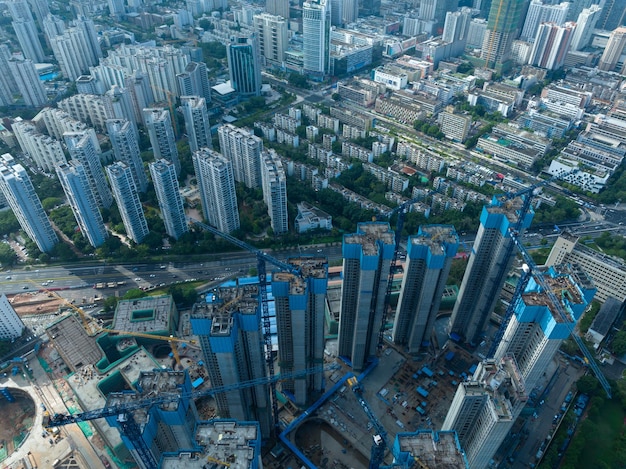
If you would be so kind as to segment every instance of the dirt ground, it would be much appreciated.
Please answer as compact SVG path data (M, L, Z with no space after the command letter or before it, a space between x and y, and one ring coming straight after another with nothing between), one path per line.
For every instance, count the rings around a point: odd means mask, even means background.
M15 402L11 403L4 399L0 400L0 415L2 415L2 425L0 425L0 445L6 445L7 453L9 455L15 450L14 445L13 438L18 436L22 432L26 432L30 430L35 413L35 404L29 397L25 396L18 391L12 389L12 393L15 398Z
M56 312L64 302L50 294L43 292L29 292L27 293L21 293L13 295L9 295L8 298L16 312L20 316L39 314L48 314Z

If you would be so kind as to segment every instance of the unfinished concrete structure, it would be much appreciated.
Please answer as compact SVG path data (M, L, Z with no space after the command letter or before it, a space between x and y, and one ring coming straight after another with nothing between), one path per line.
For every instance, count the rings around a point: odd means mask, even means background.
M199 449L195 441L194 431L199 418L194 402L190 399L191 383L189 376L185 371L156 370L141 372L135 385L135 392L111 394L107 400L107 407L130 403L143 399L147 400L168 394L179 395L178 399L172 401L144 407L133 412L134 421L141 427L141 440L158 466L161 466L162 459L166 454L195 451ZM127 438L123 438L127 447L141 468L153 467L140 457L141 452L134 446L134 442ZM122 420L116 415L105 419L112 428L120 428Z
M228 420L213 420L206 422L202 422L198 424L195 435L196 443L201 447L201 451L193 454L189 453L180 453L174 456L167 456L162 459L161 469L203 469L207 467L227 467L231 469L259 469L263 467L261 457L261 435L257 422L240 422Z
M169 294L160 296L151 296L143 298L119 301L117 305L111 329L128 332L151 333L157 335L168 336L175 333L178 327L179 316L178 311L172 298Z
M90 337L85 330L82 323L77 319L75 315L71 314L55 322L45 330L52 343L67 366L72 372L76 372L84 366L96 364L104 355L102 350L98 345L94 337Z
M461 446L456 431L448 431L417 430L411 433L398 433L393 444L392 452L396 463L405 464L409 467L414 467L413 462L418 461L418 467L445 469L470 469L464 452Z
M382 323L384 303L391 261L393 257L395 246L395 236L388 223L370 222L357 224L357 233L344 235L342 247L344 277L342 286L339 329L338 334L338 353L350 361L354 370L359 371L364 369L370 357L375 356Z
M409 237L407 245L407 260L392 333L394 343L405 346L409 353L417 353L421 345L428 346L439 307L452 262L459 245L459 238L453 226L439 225L426 225L419 228L417 235Z
M460 288L459 295L450 320L450 337L473 344L479 343L487 322L500 296L501 289L515 257L513 242L510 236L509 229L515 226L522 203L520 198L503 202L495 198L490 205L483 207L480 219L480 225ZM519 236L529 226L535 213L531 210L522 221Z
M596 290L592 281L578 265L559 265L539 274L553 294L548 294L532 277L517 305L495 354L496 358L514 354L521 373L529 389L533 389L565 339L569 337L572 330L593 298ZM554 303L554 298L562 303L559 308ZM560 310L564 313L565 317L561 317Z
M300 270L301 276L287 272L275 272L272 277L272 288L275 304L278 339L278 362L281 372L291 373L322 365L324 361L324 321L328 266L326 258L299 257L291 258L288 262ZM294 402L298 405L304 405L319 397L323 388L323 373L321 372L281 382L282 390L293 396Z
M264 349L259 286L251 279L240 279L222 286L206 296L206 302L195 304L191 316L191 323L194 334L198 336L204 359L212 386L232 385L266 376L265 353ZM267 384L215 394L218 413L222 418L231 418L241 421L259 421L262 435L269 436L271 429L271 408Z
M68 377L67 382L71 387L75 397L82 409L89 410L104 408L106 404L106 396L111 392L131 391L130 385L137 382L142 371L160 368L160 364L144 349L135 346L127 348L130 352L122 358L111 364L105 370L100 370L95 366L85 366L75 373ZM119 460L126 463L134 464L135 460L128 448L123 442L117 429L112 428L103 418L91 421L106 445L110 447Z
M527 400L525 384L522 376L513 357L506 356L498 360L485 360L479 364L476 371L470 380L460 383L442 427L443 431L454 430L458 433L460 443L466 452L467 460L471 469L483 469L488 467L490 461L515 422Z

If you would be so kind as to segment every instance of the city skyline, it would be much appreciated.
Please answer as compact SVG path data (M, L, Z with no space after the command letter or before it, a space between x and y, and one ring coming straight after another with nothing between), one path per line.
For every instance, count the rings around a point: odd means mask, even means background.
M153 469L241 464L247 468L370 464L371 469L394 463L412 467L481 469L496 465L537 465L572 455L598 407L605 413L611 402L596 399L601 393L623 399L620 381L626 265L619 239L626 234L622 188L626 149L626 0L565 2L537 0L484 0L460 7L458 0L424 0L415 4L389 4L374 0L309 0L300 5L274 0L264 5L192 0L173 9L138 1L74 2L68 11L44 0L9 0L0 58L1 152L0 203L8 227L0 252L5 279L0 284L0 317L0 339L29 347L50 366L52 377L79 412L157 398L150 406L92 420L94 435L106 450L73 440L86 458ZM303 434L336 427L342 453L320 435L319 447L302 445ZM49 463L67 442L63 432L46 448L47 433L31 432L24 442L43 441ZM579 461L605 463L612 457L586 445ZM45 309L57 294L82 317ZM12 361L10 382L29 372L28 361ZM587 369L598 378L597 390L583 393L589 377L580 378ZM53 399L44 408L53 420L65 412ZM102 298L117 333L103 329ZM546 254L545 266L535 267L524 247L535 256ZM47 376L32 359L35 382ZM22 313L37 306L40 317Z

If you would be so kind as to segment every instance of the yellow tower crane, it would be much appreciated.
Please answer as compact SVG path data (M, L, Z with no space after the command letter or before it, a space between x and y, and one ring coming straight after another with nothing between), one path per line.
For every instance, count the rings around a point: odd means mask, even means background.
M194 344L197 342L194 340L188 340L180 338L174 337L173 335L167 336L153 335L153 334L130 331L126 331L103 329L103 332L107 332L111 334L126 335L136 337L140 337L148 339L167 341L170 345L172 352L174 358L178 367L182 368L182 364L179 356L177 344L180 343L185 343Z
M230 463L225 462L215 458L211 456L207 456L207 461L222 465L225 467L229 467L231 466Z
M45 292L50 296L57 298L74 311L78 313L81 319L83 327L88 335L93 336L102 331L99 325L79 307L75 305L65 298L64 298L54 291L39 286L35 281L31 279L26 279L35 285L39 289Z

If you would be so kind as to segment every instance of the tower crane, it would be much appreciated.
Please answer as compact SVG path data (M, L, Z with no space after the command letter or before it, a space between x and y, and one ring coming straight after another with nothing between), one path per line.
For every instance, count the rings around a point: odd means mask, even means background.
M532 276L542 290L547 296L551 304L562 321L567 325L570 335L576 343L583 354L586 362L600 383L609 399L613 398L610 384L601 371L593 356L588 349L582 339L574 330L573 322L570 318L570 314L565 310L561 302L552 289L544 279L542 275L535 273L538 269L534 261L524 246L515 232L510 229L510 235L515 245L518 249L527 267L524 271L520 280L521 286L519 284L515 291L514 297L507 309L506 319L502 324L491 348L489 356L493 356L511 318L514 312L516 306L521 300L522 294L531 276Z
M178 367L182 367L182 365L178 351L177 347L177 343L187 343L194 344L197 342L194 340L190 340L174 337L173 335L167 336L154 335L152 334L137 332L114 330L103 329L102 332L107 332L110 334L127 335L136 337L140 337L148 339L160 340L167 341L171 348L173 356Z
M356 396L360 404L367 416L375 432L372 443L370 456L369 469L410 469L412 466L411 462L416 462L421 469L430 469L416 456L404 462L395 462L390 466L382 466L386 450L389 446L387 438L387 433L385 429L374 413L369 404L363 395L363 388L356 377L352 376L346 381Z
M216 394L260 385L271 384L283 379L292 379L339 368L338 364L332 364L270 377L268 376L234 384L216 387L200 391L195 391L183 393L163 393L153 397L134 399L130 398L131 394L127 392L118 392L110 393L107 397L107 405L103 408L72 414L55 414L51 416L45 426L49 428L115 416L120 424L120 432L136 449L139 456L146 469L157 469L159 466L152 453L143 439L140 425L134 420L133 412L155 406L179 401L184 398L196 399ZM122 402L118 404L112 404L113 399Z
M351 389L357 397L360 404L367 416L374 429L375 433L373 437L373 443L371 447L371 452L370 456L369 469L379 469L383 461L386 449L387 449L387 432L376 416L363 396L363 390L361 385L358 381L356 377L353 376L348 378L347 382Z
M507 192L498 198L494 195L494 201L499 200L501 203L510 204L513 199L522 198L522 204L517 211L517 218L509 227L509 234L514 233L517 237L521 233L523 226L532 204L533 197L538 194L540 188L553 182L561 179L571 174L578 172L578 168L570 171L565 171L546 179L531 185L517 192ZM511 260L514 255L515 247L514 239L510 238L507 242L506 250L499 264L498 275L494 278L504 279L508 272ZM503 284L499 282L493 282L489 296L493 298L498 297ZM505 328L514 312L508 307L501 325ZM504 330L497 332L503 334Z
M423 196L416 197L405 202L393 209L388 214L389 220L394 214L398 214L396 222L395 237L394 241L395 245L393 256L391 261L388 279L383 306L382 322L379 330L378 345L379 350L381 350L384 342L384 332L388 310L390 305L394 275L397 264L399 248L406 213L412 205L437 192L432 190ZM372 295L371 308L375 308L377 301L376 295Z
M513 194L509 193L505 194L503 198L507 201L518 197L523 197L523 204L519 210L516 222L509 227L508 233L511 240L508 247L506 256L502 263L499 278L504 278L510 257L514 255L513 251L516 246L525 263L522 269L522 273L517 285L512 299L505 312L504 317L487 356L493 357L519 302L522 300L522 295L532 276L548 297L559 315L568 326L570 334L582 352L588 364L610 399L612 394L610 385L581 338L575 332L568 319L568 314L552 290L541 275L533 274L537 269L536 264L521 242L519 236L524 219L530 209L532 199L538 188L574 173L578 172L577 167L571 171L561 173L550 178L530 186L523 190ZM495 296L498 292L492 291Z
M81 319L82 323L84 329L88 335L93 336L101 332L101 329L94 320L90 317L79 307L75 305L71 302L54 291L46 288L40 287L35 281L31 279L26 279L35 285L39 289L56 298L62 302L67 306L77 313Z
M257 272L259 279L260 293L261 297L262 319L264 331L264 340L266 359L266 363L268 370L270 389L270 396L272 407L275 428L278 428L278 406L275 389L274 370L274 366L272 354L271 331L270 315L269 310L267 292L267 283L266 262L270 263L282 270L289 272L299 277L302 275L300 269L295 266L279 260L259 249L211 226L189 217L188 219L191 224L222 238L234 245L240 248L256 255L257 261Z
M227 462L223 461L220 460L211 456L207 456L207 461L212 462L216 464L219 464L227 468L231 466L231 464Z
M505 0L496 0L500 2L499 3L497 12L491 32L488 51L487 52L488 56L486 57L485 62L484 69L489 69L489 62L492 58L493 52L493 47L497 32L496 33L496 28L498 27L501 14L502 7ZM494 64L495 66L495 61Z

